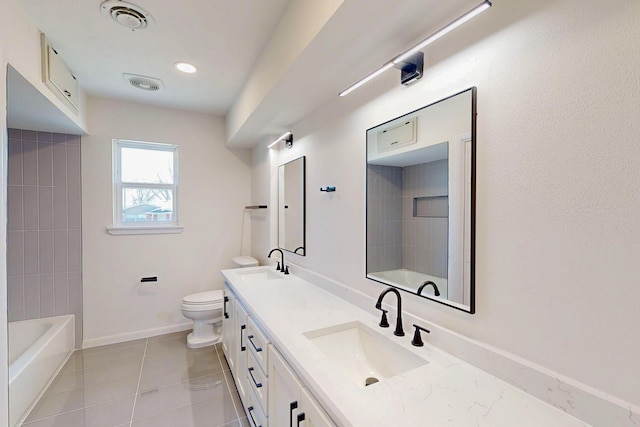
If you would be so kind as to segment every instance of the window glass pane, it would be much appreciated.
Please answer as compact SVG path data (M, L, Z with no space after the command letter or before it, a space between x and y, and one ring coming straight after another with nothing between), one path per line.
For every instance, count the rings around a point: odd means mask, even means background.
M122 222L174 222L173 201L173 189L127 188L123 188L123 199Z
M146 183L173 184L173 173L174 155L173 151L167 151L126 147L121 147L121 164L122 182Z

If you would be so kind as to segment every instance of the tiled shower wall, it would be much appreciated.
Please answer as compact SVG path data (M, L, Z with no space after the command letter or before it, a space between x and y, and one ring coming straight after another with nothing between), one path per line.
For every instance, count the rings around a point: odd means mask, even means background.
M417 197L444 196L448 194L448 159L410 166L403 168L403 211L402 268L444 278L448 277L448 218L428 217L413 217L413 199Z
M402 268L402 211L403 173L401 167L377 165L368 165L367 184L368 191L367 202L367 271L372 272L398 269Z
M76 346L80 345L82 334L82 298L81 213L80 136L14 129L9 129L8 186L8 264L8 321L14 321L68 314L76 315Z
M367 272L384 271L402 268L446 278L448 258L448 218L413 217L413 199L417 197L440 196L448 194L448 160L439 161L404 167L397 167L377 165L368 165L367 233Z

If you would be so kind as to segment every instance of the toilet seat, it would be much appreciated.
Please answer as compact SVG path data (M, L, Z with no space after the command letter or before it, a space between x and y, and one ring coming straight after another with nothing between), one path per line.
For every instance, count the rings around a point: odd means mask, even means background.
M223 303L224 295L222 290L216 290L214 291L207 291L186 296L183 298L181 306L182 310L191 311L203 311L219 309L223 307Z

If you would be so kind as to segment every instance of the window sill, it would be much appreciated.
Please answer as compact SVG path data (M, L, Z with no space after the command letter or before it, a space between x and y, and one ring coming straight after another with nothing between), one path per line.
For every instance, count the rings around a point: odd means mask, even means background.
M119 226L107 227L107 232L112 235L138 235L161 234L175 234L182 233L184 229L184 226L174 225L163 225L159 226Z

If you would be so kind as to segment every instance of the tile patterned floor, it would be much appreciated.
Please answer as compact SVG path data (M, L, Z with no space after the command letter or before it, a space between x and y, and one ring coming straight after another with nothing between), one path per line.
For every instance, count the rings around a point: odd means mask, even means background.
M220 344L202 349L187 349L186 344L186 331L152 338L75 351L24 423L23 427L242 427L249 427Z

